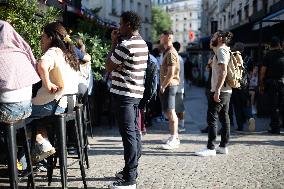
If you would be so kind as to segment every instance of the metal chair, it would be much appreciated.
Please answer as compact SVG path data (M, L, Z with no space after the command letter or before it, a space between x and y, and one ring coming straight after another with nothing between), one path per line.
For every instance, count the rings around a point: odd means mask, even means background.
M30 148L27 135L25 119L13 122L6 123L8 122L0 122L0 130L2 130L4 134L5 142L8 149L8 168L9 174L10 188L13 189L18 189L18 185L21 180L25 177L28 176L27 188L31 188L35 189L36 188L34 179L34 175L32 165L31 159ZM21 139L23 139L23 145L26 159L27 163L27 168L25 172L23 174L21 178L19 178L19 176L17 168L17 148L16 135L17 131L21 131L20 134Z

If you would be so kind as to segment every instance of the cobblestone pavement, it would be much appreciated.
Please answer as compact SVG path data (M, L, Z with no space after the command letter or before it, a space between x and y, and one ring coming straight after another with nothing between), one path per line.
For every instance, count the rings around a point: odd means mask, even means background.
M194 156L194 152L206 146L207 134L200 134L199 129L203 128L206 124L206 100L202 88L192 87L188 92L186 99L187 114L186 115L186 133L180 135L181 139L181 148L170 151L166 151L161 149L162 140L168 137L167 125L159 123L148 129L147 135L143 136L143 154L140 160L139 169L139 176L137 186L138 189L188 189L195 188L202 189L209 188L216 189L220 188L225 189L234 188L238 189L249 188L277 189L284 188L284 135L270 135L263 131L267 130L268 119L262 118L257 118L256 121L257 132L251 133L240 133L232 132L228 155L218 155L214 157L200 157ZM105 128L96 128L96 136L90 140L91 147L89 156L91 168L87 170L87 182L90 189L99 189L106 188L111 181L114 181L114 173L123 167L123 151L121 139L116 128L103 127ZM77 165L68 171L68 184L70 188L84 188L80 179L80 171ZM38 176L36 180L39 182L40 188L48 188L44 177ZM60 188L59 173L55 172L55 181L51 188Z

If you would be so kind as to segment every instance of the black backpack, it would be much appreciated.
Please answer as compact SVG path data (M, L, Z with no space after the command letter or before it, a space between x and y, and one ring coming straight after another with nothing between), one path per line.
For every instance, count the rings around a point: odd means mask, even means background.
M140 101L139 106L138 104L139 109L144 109L145 107L154 96L156 96L157 91L158 79L158 69L156 64L154 63L156 62L152 62L150 56L148 56L146 72L145 77L144 85L145 89L143 94L143 98Z
M240 80L241 89L244 89L248 88L249 84L249 68L251 61L250 57L246 56L245 56L243 60L243 64L244 68L243 70L242 77L241 82Z

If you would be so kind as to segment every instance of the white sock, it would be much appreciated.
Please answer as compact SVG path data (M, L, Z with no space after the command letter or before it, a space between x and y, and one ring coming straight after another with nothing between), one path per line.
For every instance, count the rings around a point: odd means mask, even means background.
M171 138L174 139L178 139L178 137L179 139L178 134L174 134L176 135L171 135Z

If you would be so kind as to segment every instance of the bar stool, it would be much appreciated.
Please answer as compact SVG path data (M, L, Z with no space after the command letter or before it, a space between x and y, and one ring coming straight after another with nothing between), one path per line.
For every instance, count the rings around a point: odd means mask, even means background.
M27 188L31 188L35 189L36 188L34 179L34 175L31 160L30 148L27 135L25 119L13 122L0 122L0 130L4 131L4 136L6 145L8 149L8 168L9 174L10 188L13 189L18 189L18 185L21 180L25 177L28 176ZM16 134L18 130L22 131L20 136L23 140L23 148L24 146L25 155L27 163L27 169L22 178L19 178L19 176L17 168L17 149Z
M86 128L90 130L91 137L93 138L93 124L91 112L90 102L91 96L87 94L81 94L78 99L79 103L83 104L83 112L84 116L83 119L84 119L83 121L86 127Z
M89 167L88 150L89 141L88 143L88 126L90 129L92 139L93 137L93 127L91 119L91 115L89 101L89 97L88 95L84 95L81 100L81 102L83 105L82 117L83 121L83 140L84 160L86 164L88 170Z
M67 108L66 112L61 114L48 116L33 121L32 124L35 126L44 124L47 131L48 137L52 145L56 148L58 152L56 152L55 156L51 156L47 158L47 166L48 164L47 170L48 184L50 187L52 180L54 165L56 162L58 156L60 168L61 180L62 188L65 189L67 188L67 168L77 162L75 162L69 165L67 164L66 131L66 122L71 120L75 120L75 127L77 147L79 166L80 166L81 174L84 186L85 189L87 189L85 169L83 165L83 142L82 109L83 105L77 104L74 109L74 103L73 96L77 94L67 94L67 101ZM32 136L32 141L35 141L36 131L36 127L32 127L34 128Z

